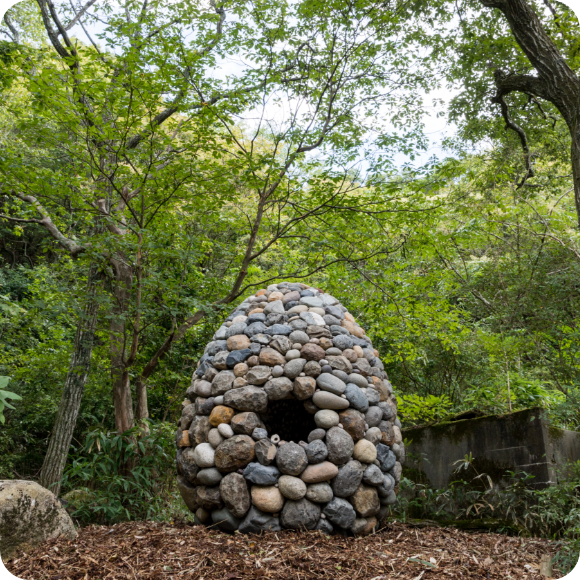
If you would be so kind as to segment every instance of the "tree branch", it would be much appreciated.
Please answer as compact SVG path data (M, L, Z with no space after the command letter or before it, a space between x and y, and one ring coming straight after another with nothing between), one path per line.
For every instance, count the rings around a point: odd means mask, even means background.
M4 21L9 30L10 30L12 38L13 41L18 44L20 42L20 38L19 33L15 26L14 26L10 20L8 13L7 12L4 16Z

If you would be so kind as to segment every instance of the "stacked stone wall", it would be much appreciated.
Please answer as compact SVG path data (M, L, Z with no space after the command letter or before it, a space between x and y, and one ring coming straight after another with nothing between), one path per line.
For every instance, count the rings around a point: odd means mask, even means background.
M389 507L395 502L405 456L395 397L377 350L351 314L333 296L300 283L283 283L260 290L240 304L220 328L207 346L192 379L176 435L178 484L182 497L198 523L214 525L226 531L257 532L264 530L308 529L364 535L372 532L388 513Z

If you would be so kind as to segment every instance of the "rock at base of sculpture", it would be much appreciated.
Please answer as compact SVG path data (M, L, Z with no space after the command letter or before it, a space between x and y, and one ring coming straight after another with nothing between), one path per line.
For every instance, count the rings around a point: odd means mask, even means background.
M224 530L254 533L270 530L321 530L325 533L366 535L385 519L397 496L405 452L397 416L397 402L379 354L352 315L332 296L306 284L285 282L260 290L242 302L215 333L194 373L176 435L178 486L187 507L197 515L196 522L217 526Z
M34 482L23 480L2 480L0 484L0 554L4 562L15 556L18 551L29 551L35 547L49 540L62 536L68 539L74 539L77 534L72 520L53 493Z

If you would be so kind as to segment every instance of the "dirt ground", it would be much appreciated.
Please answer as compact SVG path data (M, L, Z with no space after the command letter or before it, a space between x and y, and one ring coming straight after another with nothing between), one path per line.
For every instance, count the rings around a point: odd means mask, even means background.
M92 526L81 529L75 541L56 540L41 546L32 553L20 555L4 564L13 575L26 580L152 579L167 580L184 578L197 580L276 579L374 580L491 579L546 580L540 573L540 558L555 555L558 545L547 540L521 538L489 533L469 533L449 528L416 528L396 522L370 536L362 538L329 537L317 532L281 532L261 535L229 535L203 527L149 522L121 523L112 527ZM561 578L556 569L553 578Z

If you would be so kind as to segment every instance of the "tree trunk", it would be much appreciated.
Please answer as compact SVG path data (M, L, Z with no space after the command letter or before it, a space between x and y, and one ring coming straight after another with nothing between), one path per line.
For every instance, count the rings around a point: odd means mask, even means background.
M90 268L87 291L88 300L77 327L74 344L74 348L57 415L40 475L40 484L59 496L61 481L78 415L86 381L90 368L98 310L98 302L96 298L96 291L97 275L96 268Z
M571 162L573 173L573 183L578 224L580 228L580 79L566 61L553 41L544 28L538 16L530 4L525 0L479 0L483 5L492 8L498 8L505 16L516 41L537 72L537 76L515 74L507 75L502 71L496 71L496 83L498 91L495 100L517 90L550 101L558 110L567 124L571 138Z
M132 269L123 262L122 258L113 262L116 272L115 288L113 290L113 295L116 301L113 310L113 316L110 323L111 357L111 373L116 430L120 433L124 432L134 427L134 417L129 375L125 368L126 322L128 296L132 283Z

